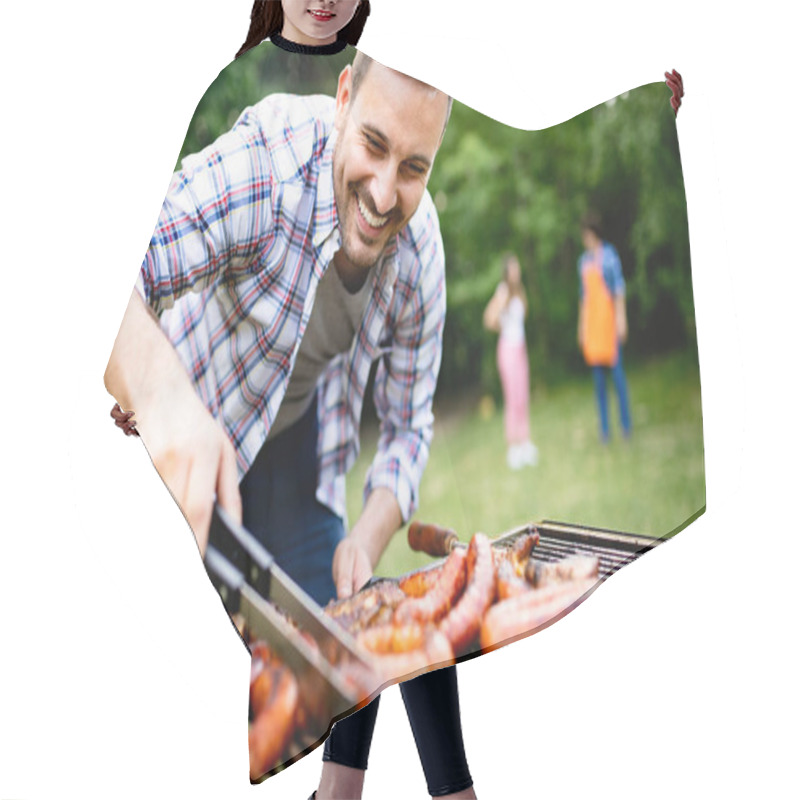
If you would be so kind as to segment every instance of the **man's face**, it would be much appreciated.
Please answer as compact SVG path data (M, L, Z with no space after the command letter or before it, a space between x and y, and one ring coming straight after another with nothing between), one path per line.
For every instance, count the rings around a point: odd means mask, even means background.
M376 262L389 241L408 223L421 201L446 122L448 103L447 96L406 76L373 62L363 78L354 99L351 95L351 68L346 68L340 76L335 126L338 134L333 157L334 190L342 238L342 249L349 262L358 269L368 269Z

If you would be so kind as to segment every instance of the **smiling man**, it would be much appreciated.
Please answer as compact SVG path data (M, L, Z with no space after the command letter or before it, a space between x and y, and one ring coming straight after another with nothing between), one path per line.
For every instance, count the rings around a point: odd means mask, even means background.
M319 429L317 499L344 518L343 477L357 454L361 405L371 363L379 360L375 396L384 434L367 485L365 514L375 514L363 535L357 522L348 538L359 544L350 560L338 561L334 571L339 594L348 594L363 584L392 533L413 513L431 436L431 402L438 372L445 303L443 252L436 213L425 187L446 125L451 101L445 94L359 55L340 75L336 99L273 94L244 112L234 128L200 153L187 157L173 179L106 371L106 386L124 408L134 409L139 430L158 470L183 510L203 552L215 498L235 516L242 515L238 481L249 475L266 442L295 423L315 400ZM378 489L387 489L392 501L372 500Z
M451 100L440 91L359 55L339 76L336 98L275 94L243 112L233 129L200 153L186 158L172 182L106 371L106 386L123 408L135 410L137 426L158 471L182 509L204 553L215 498L259 538L286 571L320 603L357 591L368 579L390 539L415 510L432 434L432 403L440 362L445 310L444 255L437 216L426 186L449 116ZM436 795L473 796L461 739L454 670L442 670L403 685L404 694L418 692L417 707L434 715L433 729L412 719L415 735L432 739L419 752ZM357 733L344 737L338 723L326 747L327 775L320 787L321 799L335 782L351 797L359 793L377 704L351 717ZM344 478L358 454L362 404L372 364L377 361L373 396L381 425L379 444L366 479L362 514L346 532ZM435 729L448 714L452 727Z
M370 80L364 81L365 75L372 62L359 55L351 72L345 70L340 77L337 104L336 126L338 137L334 150L334 184L342 238L342 248L337 255L336 263L341 275L354 275L373 265L389 243L409 222L422 200L436 151L442 138L449 108L449 99L436 90L398 73L380 66L370 71Z

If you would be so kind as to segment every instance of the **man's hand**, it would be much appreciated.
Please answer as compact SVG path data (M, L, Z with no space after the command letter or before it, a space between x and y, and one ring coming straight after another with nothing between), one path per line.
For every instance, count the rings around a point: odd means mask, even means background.
M372 577L373 569L369 556L364 548L351 537L347 537L339 543L335 551L333 561L333 575L339 599L348 597L360 589Z
M360 589L372 576L374 568L392 536L401 526L403 522L398 503L391 491L383 487L378 487L370 494L359 518L346 538L340 542L334 554L332 569L334 580L339 598L347 597Z
M125 410L134 410L138 430L156 469L186 517L197 541L200 551L204 556L215 498L237 521L241 521L241 502L234 448L224 431L202 403L171 344L138 294L134 291L125 314L105 375L105 386Z
M242 516L235 451L224 430L211 415L190 386L190 393L180 395L171 393L163 398L165 402L148 406L141 414L137 412L137 427L154 465L185 516L196 538L201 555L205 554L212 513L215 500L240 523Z

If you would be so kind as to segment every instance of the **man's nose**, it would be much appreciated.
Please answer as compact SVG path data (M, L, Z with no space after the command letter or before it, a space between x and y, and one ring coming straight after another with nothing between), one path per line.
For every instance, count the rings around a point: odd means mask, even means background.
M376 207L376 211L382 215L386 215L394 209L397 203L397 186L396 169L389 159L387 160L376 173L373 182L371 194Z

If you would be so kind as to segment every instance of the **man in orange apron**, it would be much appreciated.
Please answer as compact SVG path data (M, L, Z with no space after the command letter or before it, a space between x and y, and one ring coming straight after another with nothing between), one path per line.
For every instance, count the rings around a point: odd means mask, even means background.
M625 303L625 285L618 253L615 247L601 238L599 216L589 212L581 222L582 239L585 249L578 262L580 282L580 299L578 329L578 341L586 362L592 369L600 422L600 439L607 444L610 435L606 386L606 373L610 371L618 399L621 429L624 437L630 437L631 425L627 386L622 363L621 345L627 340L627 321Z

